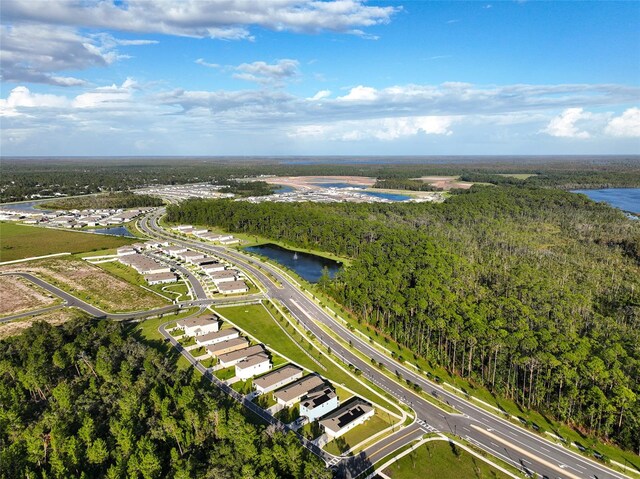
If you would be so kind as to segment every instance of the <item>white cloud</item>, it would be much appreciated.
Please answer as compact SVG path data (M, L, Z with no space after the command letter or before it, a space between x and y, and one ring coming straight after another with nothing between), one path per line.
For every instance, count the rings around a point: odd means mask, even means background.
M640 108L634 107L626 110L619 116L611 119L605 128L605 134L616 137L623 137L640 138Z
M3 0L3 17L10 21L112 29L122 31L169 34L174 35L217 38L230 40L251 39L250 26L257 26L279 31L314 33L329 31L348 33L355 29L387 23L400 8L391 6L382 7L365 5L361 0L284 0L268 1L222 0L205 1L199 0L167 0L152 2L145 0L126 0L122 2L87 0L80 2L68 0L47 0L47 7L42 9L42 3L37 1Z
M264 84L273 83L280 83L288 79L295 77L299 75L298 67L300 63L296 60L290 59L282 59L273 64L269 64L263 61L258 61L251 63L244 63L233 68L237 73L233 74L233 78Z
M331 95L331 91L329 90L320 90L312 97L307 98L308 100L313 101L321 100L322 99L327 98Z
M583 120L591 118L591 114L583 110L583 108L568 108L559 115L551 119L546 128L541 131L555 137L585 139L591 136L587 131L581 130L575 124L581 120Z
M38 94L32 93L26 86L19 86L11 90L11 91L6 99L0 99L0 116L8 117L20 115L19 109L48 108L61 108L69 106L69 102L67 97L48 94Z
M402 138L414 136L420 133L427 135L451 135L452 131L449 128L457 118L442 116L423 116L421 117L402 117L357 121L344 121L321 125L305 125L291 129L288 134L292 137L301 138L307 137L330 140L355 141L374 139L385 141L392 141Z
M376 100L378 96L375 88L359 85L359 86L352 88L347 95L338 98L337 100L358 102L363 101L372 101Z
M121 86L114 85L96 88L95 90L77 96L71 105L75 108L120 108L125 104L130 103L132 96L132 91L138 87L137 83L128 77Z
M206 61L202 58L197 58L199 59L195 60L195 63L206 67L213 68L220 68L220 65L215 63L211 63Z

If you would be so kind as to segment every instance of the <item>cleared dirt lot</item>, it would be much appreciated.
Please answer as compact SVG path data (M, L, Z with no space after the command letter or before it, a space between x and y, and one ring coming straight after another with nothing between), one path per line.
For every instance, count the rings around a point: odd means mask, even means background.
M71 257L39 260L16 264L3 266L0 271L20 271L32 273L89 303L109 312L119 312L136 311L164 306L169 303L159 296L144 289L120 279L85 261Z
M20 334L25 330L32 326L35 321L45 321L55 326L77 318L85 317L84 313L74 308L65 308L42 314L34 317L26 318L0 324L0 339Z
M473 187L473 183L468 182L460 181L458 176L423 176L425 177L415 178L431 185L444 190L455 189L467 189Z
M302 190L316 190L322 188L321 183L348 183L354 186L364 186L369 187L374 185L376 181L376 178L353 176L295 176L293 177L276 177L264 178L263 180L268 183L289 186Z
M6 276L0 276L0 317L38 309L61 303L60 299L51 295L46 291L26 279L14 276Z

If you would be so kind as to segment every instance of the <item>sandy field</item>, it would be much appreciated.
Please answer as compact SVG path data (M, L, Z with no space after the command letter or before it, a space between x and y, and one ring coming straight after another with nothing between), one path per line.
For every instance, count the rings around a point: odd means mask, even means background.
M0 339L20 334L31 326L36 321L45 321L52 325L58 325L71 320L85 316L82 312L74 308L64 308L58 310L32 317L17 320L0 324Z
M293 177L276 177L264 178L263 180L268 183L289 186L301 190L314 190L322 188L314 183L347 183L359 186L371 187L375 184L376 180L375 178L354 176L295 176Z
M463 189L467 189L471 187L473 183L461 181L458 181L459 176L423 176L425 177L415 178L415 179L423 181L443 190L457 189L458 188Z
M87 262L76 258L53 258L3 266L0 271L20 271L33 273L87 302L107 311L114 312L136 311L164 306L168 303L158 296L139 287L114 276Z
M38 309L54 305L62 302L59 298L52 296L45 290L25 279L15 276L0 276L0 317Z

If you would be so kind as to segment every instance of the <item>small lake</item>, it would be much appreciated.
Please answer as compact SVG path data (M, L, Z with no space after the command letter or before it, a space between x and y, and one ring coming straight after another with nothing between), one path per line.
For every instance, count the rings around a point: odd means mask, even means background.
M96 229L84 230L90 232L97 234L111 235L118 236L122 236L136 238L136 236L131 233L127 228L123 226L118 227L100 228Z
M605 202L624 211L640 214L640 188L611 188L607 189L585 190L574 190L571 192L584 194L594 201Z
M317 186L325 188L347 188L364 189L365 187L361 185L342 182L326 182L322 183L314 183L314 186Z
M298 252L284 248L274 244L266 244L262 245L254 246L244 248L244 250L249 252L267 257L294 271L305 280L315 284L321 277L324 266L328 268L330 277L334 277L341 267L341 263L319 256L308 253Z
M362 193L367 195L386 199L390 201L399 202L409 200L411 197L407 195L381 192L363 191Z

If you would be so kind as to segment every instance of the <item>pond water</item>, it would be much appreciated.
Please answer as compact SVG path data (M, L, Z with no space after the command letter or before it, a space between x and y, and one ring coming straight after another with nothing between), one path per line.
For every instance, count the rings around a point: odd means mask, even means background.
M281 264L294 271L304 279L312 283L316 283L320 278L324 267L328 268L330 277L333 277L341 267L341 263L323 257L308 253L298 252L284 248L274 244L266 244L262 245L254 246L244 248L246 251L267 257Z
M85 230L93 233L100 234L119 236L123 236L135 238L136 236L131 233L127 228L123 226L118 226L120 227L98 228L99 229Z
M583 194L595 201L601 202L605 202L624 211L640 214L640 188L610 188L608 189L586 190L574 190L571 192Z
M397 202L409 200L411 197L407 195L390 193L380 192L363 191L362 193L367 195L386 199L391 201L395 201Z
M1 204L0 209L29 212L38 212L42 213L51 212L54 210L35 208L36 203L37 204L53 200L51 199L45 199L43 200L32 201L9 204Z
M317 186L325 188L348 188L363 189L366 187L356 184L352 184L344 182L322 182L320 183L314 183L314 186Z

